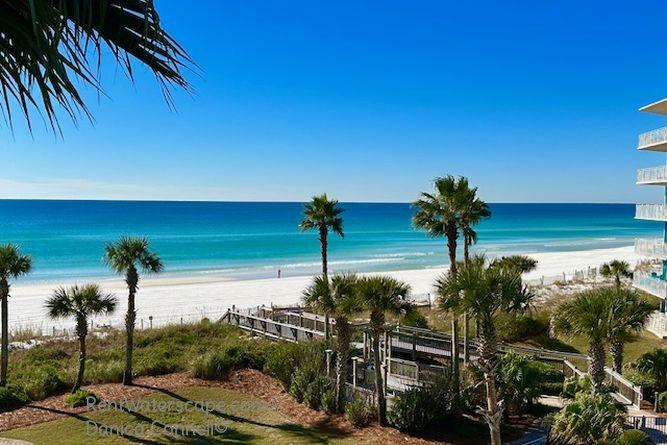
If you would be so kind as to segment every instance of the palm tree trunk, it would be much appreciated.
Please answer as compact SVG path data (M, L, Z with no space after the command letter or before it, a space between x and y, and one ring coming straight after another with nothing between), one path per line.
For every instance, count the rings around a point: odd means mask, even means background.
M336 410L343 413L345 401L346 384L348 373L348 365L350 353L349 349L351 333L347 319L344 317L338 317L336 320L336 328L337 336L336 340L337 346L336 377Z
M77 322L76 330L79 338L79 366L77 375L72 392L73 393L77 391L82 386L85 371L86 349L87 321L84 317L78 317Z
M622 375L623 361L624 341L616 339L611 341L610 348L610 353L612 357L613 366L613 370L618 373Z
M125 368L123 376L123 384L128 385L132 384L132 368L133 346L133 336L134 332L136 315L135 304L135 298L138 281L138 274L135 268L132 267L128 270L126 279L129 289L127 313L125 317L126 337L126 357Z
M322 272L324 279L328 281L328 230L325 226L319 227L319 237L321 244ZM325 339L329 339L330 335L329 330L330 330L329 321L329 314L325 312L324 329L324 335Z
M8 361L8 342L9 338L8 327L8 306L9 286L6 280L2 280L0 284L1 318L1 348L0 371L0 386L3 387L7 385Z
M464 345L463 348L464 364L467 365L469 361L469 344L468 346L469 338L469 315L467 311L463 315L463 341ZM469 262L469 252L470 242L468 238L464 238L464 263L467 265Z
M589 371L595 392L599 392L604 382L605 376L604 365L605 367L605 350L602 342L598 340L592 340L590 344L589 351L590 360L589 367Z
M621 286L621 281L620 274L617 273L615 276L615 284L617 288L620 288Z
M487 404L486 410L481 410L480 413L485 419L489 427L492 445L501 445L501 423L503 411L498 402L497 396L495 371L497 355L497 342L494 325L490 316L480 322L479 343L479 364L482 369L484 376Z
M455 309L452 313L451 356L452 371L453 403L454 407L458 406L460 386L459 359L458 330L458 320ZM456 255L458 231L455 223L447 223L446 228L447 245L450 263L450 268L449 272L452 277L456 277L457 273Z
M382 327L374 326L373 329L373 336L372 340L375 374L375 381L377 401L377 411L378 423L382 426L386 426L387 422L386 417L386 402L384 392L384 386L382 372L382 368L380 360L380 336Z

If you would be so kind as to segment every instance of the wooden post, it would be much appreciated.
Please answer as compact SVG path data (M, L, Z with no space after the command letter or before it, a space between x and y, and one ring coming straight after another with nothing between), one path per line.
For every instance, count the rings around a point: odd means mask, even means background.
M325 349L326 357L326 372L327 376L330 376L331 374L331 359L333 351L334 350L328 349L326 351Z
M415 361L416 361L416 352L417 338L417 334L415 333L413 333L412 338L412 360Z
M150 327L152 330L153 326L153 316L151 316L153 315L149 316L149 321Z
M352 382L353 388L356 388L357 378L357 369L358 357L353 357L353 369Z

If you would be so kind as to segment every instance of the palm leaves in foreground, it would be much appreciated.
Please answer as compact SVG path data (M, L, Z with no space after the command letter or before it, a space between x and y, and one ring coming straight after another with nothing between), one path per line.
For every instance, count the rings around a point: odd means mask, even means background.
M10 281L20 277L29 273L32 267L32 261L31 257L21 254L18 247L11 244L0 246L0 308L2 320L1 323L1 344L0 377L0 386L5 386L7 382L8 360L9 354L8 341L9 343L8 310L8 303L10 288Z
M160 273L164 267L158 255L150 250L148 239L144 238L122 237L117 243L107 244L104 260L111 269L119 274L124 274L126 283L128 287L128 306L125 318L126 332L126 360L123 378L123 383L127 385L132 383L132 370L133 336L136 316L135 303L135 296L138 288L139 276L139 270L148 273Z
M500 431L503 409L503 402L498 400L496 385L496 369L498 346L493 316L499 312L510 312L526 310L534 296L522 282L520 274L493 264L488 265L485 256L475 256L461 266L456 277L446 274L436 280L435 285L442 310L455 313L466 311L476 319L480 327L478 346L479 365L483 372L487 398L487 407L478 409L489 426L492 445L501 445Z
M622 374L623 360L624 343L628 341L632 334L641 332L655 307L644 299L635 291L632 289L618 287L607 290L608 298L612 298L611 307L609 333L610 350L614 371Z
M304 291L304 303L322 312L330 313L335 318L336 339L336 408L339 412L343 410L345 399L345 385L348 373L348 364L350 356L350 344L352 332L349 319L362 309L356 288L358 280L354 274L336 274L329 280L323 276L314 277L312 284Z
M74 317L76 322L76 333L79 340L79 366L76 380L72 392L76 392L82 386L84 374L86 355L86 337L88 333L88 320L90 316L112 313L115 309L118 300L112 295L102 293L98 285L90 284L80 287L76 285L68 289L62 287L54 291L53 296L46 302L46 307L51 318L59 318Z
M380 357L380 336L384 332L385 316L386 312L398 313L409 305L407 301L410 291L410 285L387 276L378 275L365 277L359 280L357 287L359 297L364 308L370 312L370 326L372 337L372 343L377 401L377 414L380 425L386 425L387 421L386 412L386 400L384 396L384 382Z
M104 46L108 47L115 60L123 66L128 75L132 77L131 58L152 70L161 86L167 100L171 105L170 86L190 88L180 71L183 67L192 66L192 62L183 48L163 30L153 0L0 0L0 87L3 99L2 106L5 118L12 124L12 107L17 107L30 125L30 114L33 107L44 111L52 127L57 128L56 105L61 106L75 121L78 111L90 114L76 86L76 79L99 89L99 65Z

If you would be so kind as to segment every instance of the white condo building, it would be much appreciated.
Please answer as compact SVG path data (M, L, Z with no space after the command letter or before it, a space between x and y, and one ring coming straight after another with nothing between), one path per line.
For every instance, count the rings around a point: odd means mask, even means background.
M663 223L663 232L662 237L653 239L636 239L635 244L636 252L651 258L660 260L660 265L656 265L651 271L635 271L633 281L636 288L661 298L660 308L651 318L647 326L648 330L660 337L667 338L667 163L666 165L638 170L637 175L637 184L661 186L664 194L663 204L637 204L636 209L636 219L658 221ZM639 135L638 149L643 150L667 153L667 126ZM667 116L667 98L640 108L640 111Z

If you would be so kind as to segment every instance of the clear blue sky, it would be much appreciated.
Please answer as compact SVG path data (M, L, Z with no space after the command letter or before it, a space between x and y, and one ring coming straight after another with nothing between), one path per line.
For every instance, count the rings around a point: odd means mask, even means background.
M77 129L64 118L64 138L57 138L40 128L31 136L18 124L14 136L3 126L0 130L0 197L256 200L302 200L322 190L345 201L410 201L438 175L465 174L480 188L481 196L490 202L658 202L661 191L634 186L635 168L663 164L664 155L636 152L636 134L667 124L667 119L636 112L639 106L667 96L667 37L664 31L667 6L663 1L407 1L203 1L194 9L189 1L156 0L165 26L188 50L202 68L202 76L189 76L198 92L192 97L176 94L177 112L168 110L151 75L138 66L136 85L129 83L119 70L107 66L104 73L106 99L87 91L96 122L81 121Z

